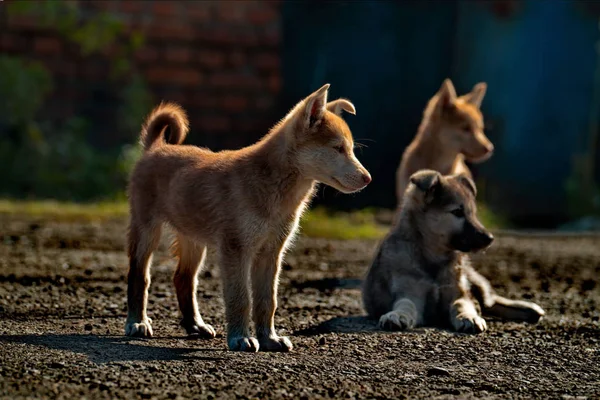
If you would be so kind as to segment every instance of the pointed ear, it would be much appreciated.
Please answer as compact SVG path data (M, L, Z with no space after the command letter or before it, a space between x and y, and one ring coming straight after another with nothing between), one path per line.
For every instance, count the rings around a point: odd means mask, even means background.
M439 99L438 106L444 107L448 107L454 104L457 98L456 92L453 84L450 79L445 79L441 87L438 92Z
M459 183L463 185L466 188L476 197L477 195L477 189L475 184L471 178L467 175L463 173L456 175L455 177Z
M441 175L439 172L431 170L421 170L410 176L410 182L415 185L417 189L424 193L426 196L426 201L430 201L433 193L435 189L440 183Z
M342 110L354 115L356 114L356 110L353 104L349 101L345 99L340 99L327 103L327 110L341 117Z
M305 123L307 127L312 127L318 124L323 118L325 114L327 102L328 90L331 84L326 84L310 95L305 99L305 112L306 118Z
M467 103L469 103L479 108L480 108L482 102L487 90L487 84L484 82L480 82L474 86L471 92L460 97Z

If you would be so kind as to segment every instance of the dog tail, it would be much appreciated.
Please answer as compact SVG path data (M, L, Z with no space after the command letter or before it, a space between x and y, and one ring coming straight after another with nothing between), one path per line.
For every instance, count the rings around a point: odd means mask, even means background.
M187 116L184 110L178 104L166 102L162 102L157 107L152 110L142 127L140 138L141 143L146 151L154 146L158 146L164 144L164 134L166 126L170 128L170 133L166 139L166 143L174 145L182 144L188 132L189 124Z

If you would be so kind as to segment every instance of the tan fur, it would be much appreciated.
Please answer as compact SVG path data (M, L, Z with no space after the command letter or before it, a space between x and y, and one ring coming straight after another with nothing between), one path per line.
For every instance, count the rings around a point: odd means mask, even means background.
M141 137L145 152L133 171L129 187L131 216L129 237L128 315L125 332L129 336L152 336L152 327L146 311L151 256L158 243L162 225L166 223L176 232L176 240L173 247L179 262L174 278L182 319L181 324L189 334L210 338L215 336L215 330L201 319L196 297L196 278L202 268L207 246L215 246L222 274L228 332L228 345L231 350L254 351L262 350L285 351L293 348L289 340L276 334L273 321L277 302L277 285L281 262L297 228L300 216L315 192L315 183L323 182L345 193L354 192L363 188L371 181L370 175L354 156L352 135L347 125L340 116L341 110L355 110L348 100L327 103L328 84L302 101L278 124L256 144L236 151L213 152L204 148L180 145L188 131L187 117L178 105L161 103L150 115L142 130ZM250 334L251 313L254 318L257 339ZM166 144L164 138L167 125L171 132Z
M437 171L445 175L462 173L472 176L464 160L475 163L484 161L492 155L494 147L484 133L484 122L480 107L487 88L486 83L477 83L470 93L457 97L453 84L450 80L446 79L438 92L430 100L424 112L423 119L416 136L404 153L396 174L396 193L399 206L402 196L407 188L409 177L420 169L429 169Z
M364 305L369 315L378 320L382 329L401 330L421 326L450 327L458 331L478 333L486 330L486 322L478 313L475 300L479 301L483 314L510 320L536 322L544 315L544 311L536 304L524 301L515 301L496 295L488 281L473 269L466 252L480 250L490 245L492 237L477 219L475 199L476 187L467 175L443 176L436 171L422 170L412 175L402 204L399 221L383 241L365 279L363 290Z

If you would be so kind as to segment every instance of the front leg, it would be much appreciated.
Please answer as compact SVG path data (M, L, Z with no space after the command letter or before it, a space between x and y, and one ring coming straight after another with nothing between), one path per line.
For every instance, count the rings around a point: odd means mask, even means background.
M381 316L379 322L379 327L382 329L392 331L400 331L414 328L418 324L422 324L422 313L417 308L417 304L422 303L418 301L416 302L408 298L402 298L395 302L392 311L389 312Z
M285 352L290 351L293 347L290 341L287 337L281 337L277 335L274 326L274 317L277 306L277 295L278 279L285 246L285 242L278 240L268 242L262 247L254 261L252 275L253 303L253 314L257 335L261 350L270 351Z
M229 349L235 351L257 352L259 348L258 340L250 335L250 329L249 325L250 315L250 306L248 273L251 265L251 258L247 251L241 251L240 246L227 246L221 246L220 262L225 304L227 324L227 340Z
M469 297L461 297L453 302L450 309L450 314L451 322L455 330L459 332L472 333L479 333L484 332L487 328L486 321L478 315L475 305Z

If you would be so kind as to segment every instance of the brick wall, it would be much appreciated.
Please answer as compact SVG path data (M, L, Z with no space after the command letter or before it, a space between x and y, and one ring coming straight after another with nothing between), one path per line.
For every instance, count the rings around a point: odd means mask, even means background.
M272 1L182 1L103 0L90 2L80 2L80 7L89 13L108 12L122 20L131 31L140 31L144 37L144 45L132 56L135 67L143 75L151 90L154 101L167 100L180 102L188 111L192 128L189 142L222 148L237 147L250 143L265 133L280 115L281 109L277 102L281 86L280 35L280 3ZM114 144L129 139L114 133L116 88L108 82L107 76L111 61L110 50L104 55L84 57L76 46L63 40L53 30L43 30L35 20L21 17L17 19L2 12L0 23L0 53L18 55L40 61L54 74L55 90L47 106L47 116L56 119L63 119L73 115L82 115L91 120L97 128L94 132L94 139L100 144Z

